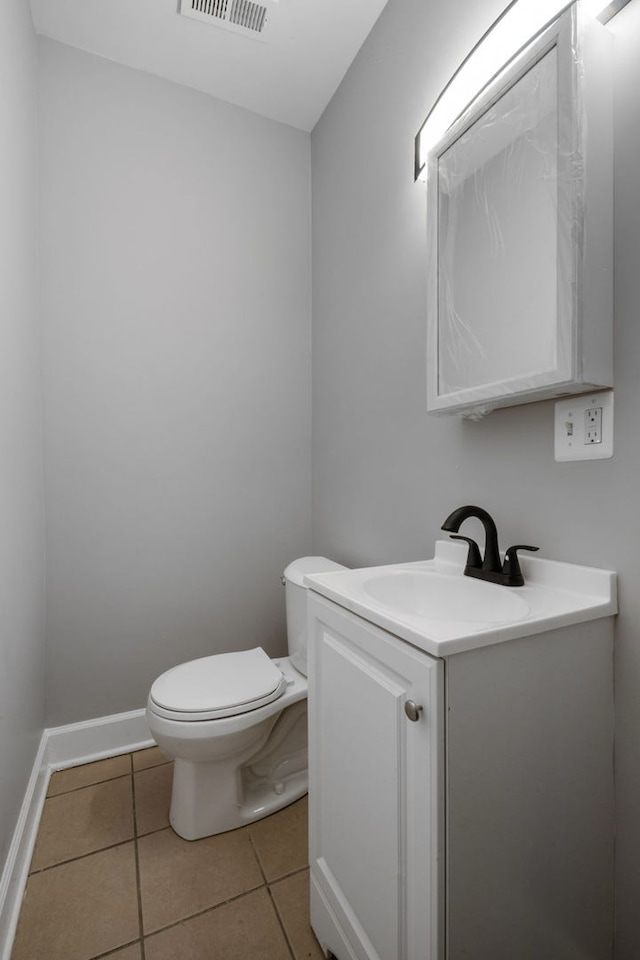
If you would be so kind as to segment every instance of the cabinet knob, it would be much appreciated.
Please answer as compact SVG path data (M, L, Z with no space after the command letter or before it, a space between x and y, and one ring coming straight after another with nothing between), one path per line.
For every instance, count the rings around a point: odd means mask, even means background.
M421 713L423 709L422 706L418 706L413 700L407 700L404 705L405 713L409 720L415 722L419 720Z

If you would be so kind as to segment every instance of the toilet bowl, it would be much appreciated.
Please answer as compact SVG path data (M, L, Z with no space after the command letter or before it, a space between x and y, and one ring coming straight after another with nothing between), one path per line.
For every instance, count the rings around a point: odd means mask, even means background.
M345 569L324 557L308 557L292 562L284 572L289 656L271 660L261 648L209 656L178 665L158 677L150 689L147 706L147 718L151 734L164 753L175 759L169 823L184 839L193 840L230 830L267 816L306 794L308 782L307 769L306 589L303 582L305 574Z

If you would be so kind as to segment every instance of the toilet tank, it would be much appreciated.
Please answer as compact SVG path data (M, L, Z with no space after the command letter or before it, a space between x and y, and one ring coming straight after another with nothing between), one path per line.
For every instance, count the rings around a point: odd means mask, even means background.
M305 575L344 570L344 566L324 557L304 557L294 561L287 566L283 576L285 587L287 634L289 655L292 663L298 671L307 677L307 635L306 608L307 588L302 584Z

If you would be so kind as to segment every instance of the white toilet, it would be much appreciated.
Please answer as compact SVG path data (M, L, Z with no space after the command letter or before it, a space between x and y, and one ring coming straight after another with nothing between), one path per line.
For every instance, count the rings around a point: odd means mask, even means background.
M269 815L307 793L307 652L305 575L343 569L341 565L322 557L305 557L291 563L284 572L289 657L271 660L261 648L211 656L181 664L163 673L152 685L147 704L147 717L151 734L164 753L175 759L170 815L171 826L182 838L193 840L233 829Z

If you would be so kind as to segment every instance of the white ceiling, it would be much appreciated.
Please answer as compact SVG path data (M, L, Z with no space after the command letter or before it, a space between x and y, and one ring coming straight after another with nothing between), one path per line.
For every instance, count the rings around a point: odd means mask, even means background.
M117 62L202 91L265 116L308 131L313 128L388 0L280 0L267 42L231 33L214 25L189 19L178 14L178 0L29 0L37 33Z

